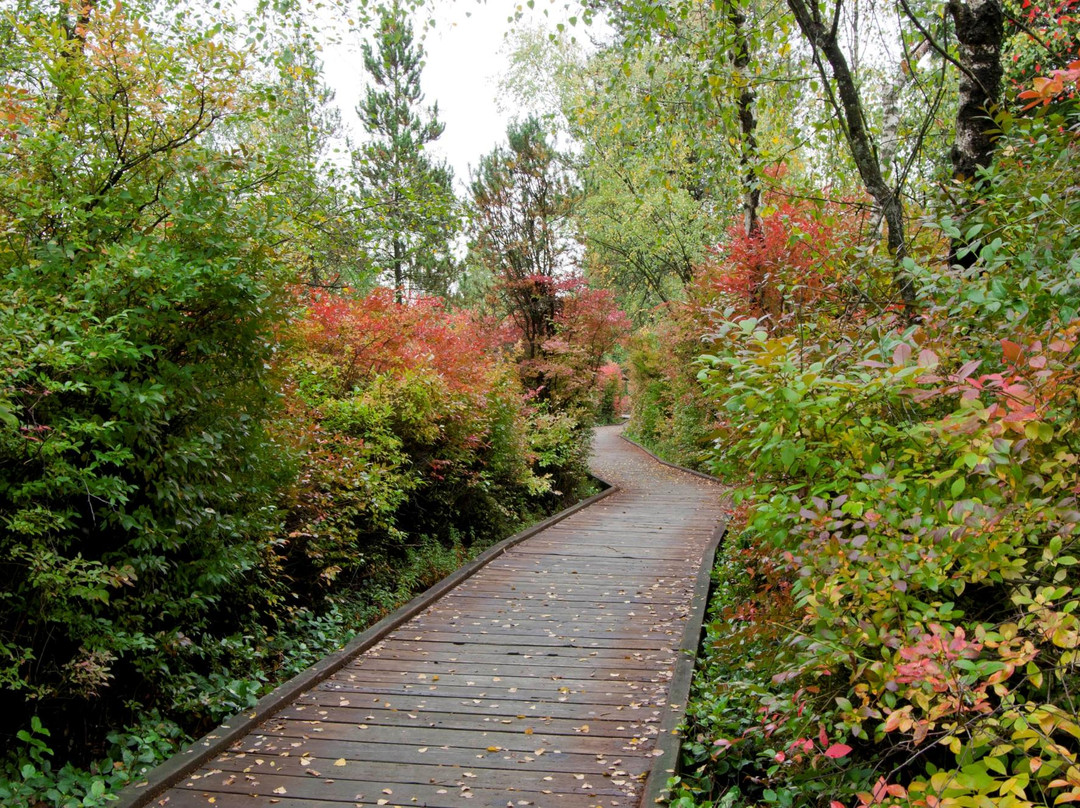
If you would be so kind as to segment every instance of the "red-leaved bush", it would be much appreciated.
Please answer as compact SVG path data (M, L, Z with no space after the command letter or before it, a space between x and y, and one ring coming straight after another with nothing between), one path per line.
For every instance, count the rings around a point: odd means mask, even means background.
M724 303L735 306L744 316L769 317L775 325L801 311L820 306L833 296L839 283L849 275L851 260L868 223L864 206L852 200L817 202L781 197L760 219L760 229L752 235L745 234L740 221L729 227L727 240L714 248L712 260L700 269L691 290L691 298L699 311Z
M357 299L318 291L308 298L289 366L286 435L291 435L303 469L290 493L288 534L281 550L288 573L298 586L317 592L344 584L353 588L368 579L373 564L390 564L423 537L447 543L507 535L529 511L548 509L575 495L584 478L584 451L570 423L539 411L520 386L517 369L504 347L510 336L505 326L483 321L431 298L395 303L391 290L379 289Z
M542 400L551 402L557 409L596 412L600 402L599 370L608 354L622 342L631 330L630 320L619 307L611 290L592 288L581 275L573 275L562 278L532 278L534 289L544 292L529 304L549 318L542 328L534 326L530 332L521 323L533 322L537 317L512 316L507 322L513 328L505 334L519 346L521 380ZM538 331L545 334L540 343L533 343ZM515 283L521 299L520 281Z
M480 390L493 352L504 337L463 310L447 310L441 299L419 298L400 304L395 302L393 290L379 287L362 298L356 299L319 291L312 294L301 330L305 343L313 354L329 361L339 390L345 393L361 380L380 374L422 367L432 369L455 391Z

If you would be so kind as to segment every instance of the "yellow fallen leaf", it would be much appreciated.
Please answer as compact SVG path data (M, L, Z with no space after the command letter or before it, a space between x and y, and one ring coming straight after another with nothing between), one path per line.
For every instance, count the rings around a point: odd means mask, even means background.
M338 766L343 766L347 765L347 761L343 758L340 758L335 761L333 765Z
M286 788L282 786L281 787L275 788L272 793L281 794L286 794L287 792Z

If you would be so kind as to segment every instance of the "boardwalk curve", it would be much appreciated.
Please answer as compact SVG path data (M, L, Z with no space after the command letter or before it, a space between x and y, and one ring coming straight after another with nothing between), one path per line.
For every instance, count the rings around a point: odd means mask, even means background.
M164 792L132 800L130 789L124 802L183 808L367 806L457 806L626 807L641 803L644 781L663 748L656 739L674 723L668 700L689 616L702 597L699 570L723 520L720 488L710 481L665 466L619 437L617 427L597 429L591 465L619 490L511 548L351 661L239 737L229 749Z

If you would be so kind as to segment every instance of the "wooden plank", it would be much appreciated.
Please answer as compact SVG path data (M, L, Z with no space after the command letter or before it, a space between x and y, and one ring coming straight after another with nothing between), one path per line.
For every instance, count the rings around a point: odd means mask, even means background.
M624 675L599 676L592 670L583 675L579 672L572 671L544 676L538 676L529 674L505 675L461 671L419 672L404 670L383 670L367 669L357 673L357 681L388 683L409 683L434 687L449 685L486 688L495 686L520 687L536 686L540 683L547 683L554 687L594 687L614 692L615 688L622 687L632 689L665 682L673 675L671 670L657 669L651 679L644 680Z
M474 761L445 764L433 764L419 761L426 755L417 753L412 757L403 756L399 762L353 760L342 757L315 759L296 756L261 758L262 766L251 760L215 760L212 769L182 783L182 787L202 792L227 793L275 793L276 788L285 787L285 792L303 798L326 800L353 799L358 792L381 797L388 794L402 799L398 786L473 787L483 776L483 788L517 791L572 793L622 796L623 789L611 783L609 771L593 762L579 772L553 771L546 767L546 755L512 768L473 766Z
M469 771L470 778L463 772L456 777L450 773L433 783L406 783L384 780L357 781L310 777L284 777L277 775L260 775L254 782L241 775L229 783L230 775L225 773L190 784L182 783L177 790L203 795L235 794L240 795L277 795L337 804L390 805L459 806L468 801L469 805L506 805L507 801L527 800L531 804L546 795L555 794L542 779L516 786L488 787L473 784L477 773ZM593 778L597 785L584 779L568 784L558 791L558 803L563 805L563 795L582 797L587 805L604 804L607 797L633 794L637 785L603 787L604 777ZM398 780L407 778L413 766L398 766ZM387 799L386 803L377 803L381 799Z
M610 718L591 718L587 720L584 714L571 719L548 715L550 704L532 704L515 713L503 705L497 710L485 710L466 705L456 705L453 712L438 712L431 710L408 712L393 709L340 707L328 705L307 705L297 701L283 708L279 713L281 719L308 720L324 723L337 723L355 726L442 729L473 731L487 731L494 730L531 735L540 732L548 735L573 736L581 734L618 739L655 736L662 711L640 711L640 715L629 713L617 720Z
M614 771L613 766L635 778L649 771L648 759L613 757L602 754L569 753L563 752L537 754L537 747L524 750L507 749L494 745L474 750L472 755L463 755L461 749L447 746L421 747L383 742L366 742L316 738L298 740L284 737L268 740L251 751L230 751L215 759L213 766L225 770L242 770L252 763L286 755L293 758L310 757L313 761L313 768L322 771L329 769L337 759L360 760L389 763L399 763L414 759L434 765L462 765L462 760L479 769L516 769L528 764L539 763L544 770L576 773L592 770Z
M431 694L443 696L477 698L497 697L507 701L572 703L583 704L627 704L632 702L663 707L667 700L662 689L654 688L651 692L633 691L613 692L596 688L591 689L553 688L547 689L491 686L483 688L447 685L418 688L412 684L402 683L372 683L360 685L349 683L334 683L326 681L312 691L343 695L349 699L353 693L358 698L370 697Z
M462 647L456 644L442 643L426 640L420 641L399 641L386 645L377 652L371 652L370 658L405 660L425 659L443 662L454 662L462 660L466 652L472 661L487 663L505 661L509 658L524 660L542 660L546 663L557 664L565 660L584 662L592 660L618 660L620 664L630 667L654 667L658 664L674 663L675 653L664 649L631 650L606 648L598 649L587 649L567 647L521 646L493 650L489 653L483 653L484 649L463 651Z
M330 722L291 721L275 719L273 725L262 730L255 738L275 738L305 741L312 739L395 744L425 748L443 747L460 750L467 758L494 746L510 750L532 752L542 749L551 754L568 753L625 757L651 745L649 738L631 735L623 739L587 734L571 736L550 734L541 729L527 735L519 728L511 729L504 725L487 728L480 732L436 727L385 727L368 724L358 725ZM257 751L252 739L247 739L247 744L240 749Z
M417 715L425 721L430 714L461 712L463 708L473 714L486 716L509 717L525 714L554 718L575 718L579 720L650 721L661 717L663 710L650 704L637 702L591 705L578 700L565 702L538 700L525 701L487 696L433 695L386 696L363 699L352 697L342 699L339 694L332 694L325 691L311 691L298 698L296 703L322 708L348 708L360 713L350 720L364 722L369 720L367 716L390 710L400 713Z

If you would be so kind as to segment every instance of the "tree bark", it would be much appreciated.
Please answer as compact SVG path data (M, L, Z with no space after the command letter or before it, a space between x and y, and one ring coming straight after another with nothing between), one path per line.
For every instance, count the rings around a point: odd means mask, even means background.
M949 10L954 22L959 48L959 61L962 68L959 85L959 106L957 114L955 140L951 154L954 179L964 183L974 183L979 169L988 167L992 162L997 135L992 117L1000 101L1002 74L1001 54L1004 35L1004 12L1000 0L949 0ZM960 238L953 240L950 251L950 263L968 267L974 264L977 256L966 253L967 240Z
M899 74L889 87L883 99L884 111L878 158L883 173L887 178L891 175L892 167L899 145L899 131L902 115L902 110L899 102L902 92L913 79L918 61L930 50L930 42L924 39L901 64Z
M960 76L955 142L952 151L954 178L966 182L974 180L978 169L988 167L992 161L996 138L992 116L1000 100L1002 74L1001 55L1004 32L1004 14L1000 0L949 0L949 11L954 21L959 48L959 60L964 69Z

